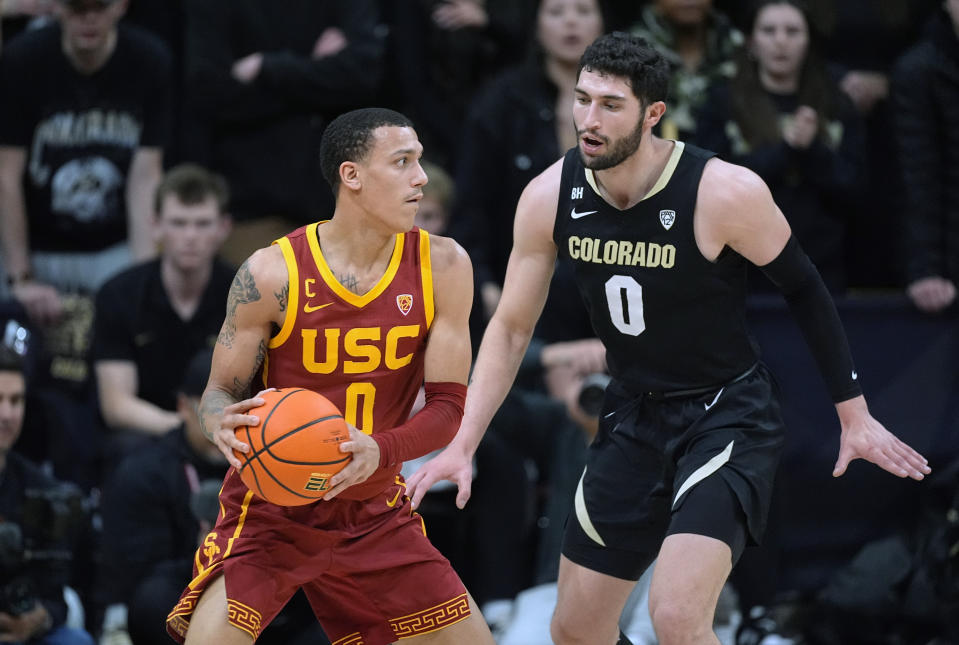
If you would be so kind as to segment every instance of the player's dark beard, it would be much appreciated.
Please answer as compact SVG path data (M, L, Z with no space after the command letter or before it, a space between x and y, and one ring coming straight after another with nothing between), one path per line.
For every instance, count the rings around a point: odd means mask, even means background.
M607 169L618 165L637 151L640 145L642 136L642 123L639 123L635 129L627 136L616 141L610 147L608 152L604 155L596 157L588 158L580 151L581 156L584 166L594 171ZM584 132L577 132L581 136Z

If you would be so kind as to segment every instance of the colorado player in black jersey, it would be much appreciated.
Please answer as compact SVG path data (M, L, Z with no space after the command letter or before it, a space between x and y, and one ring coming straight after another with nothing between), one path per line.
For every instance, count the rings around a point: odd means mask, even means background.
M640 38L616 32L599 38L584 53L575 90L574 118L580 144L528 184L517 205L513 246L501 301L484 335L459 432L447 449L407 480L414 507L433 482L447 477L459 485L457 503L461 508L470 496L471 458L493 415L507 393L544 302L557 255L573 265L595 329L608 351L607 361L613 378L567 526L551 633L557 644L628 644L616 624L639 574L656 558L649 604L658 639L662 645L719 643L711 627L719 592L746 544L762 537L774 473L784 440L776 389L744 325L746 261L759 266L783 292L812 350L835 403L841 427L835 476L842 475L850 461L861 457L898 476L922 479L930 470L924 458L885 429L869 413L836 309L817 271L798 245L763 181L748 169L724 162L695 147L651 135L664 113L669 71L661 55Z

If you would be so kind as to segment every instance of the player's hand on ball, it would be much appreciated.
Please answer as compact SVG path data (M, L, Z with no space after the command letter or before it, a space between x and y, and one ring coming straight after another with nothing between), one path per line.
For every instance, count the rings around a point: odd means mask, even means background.
M448 447L439 454L425 463L407 480L407 494L411 499L412 508L416 509L429 489L437 482L443 480L449 480L457 485L458 491L455 502L458 509L463 509L471 496L471 485L473 473L471 456L467 455L453 447Z
M380 450L378 444L368 435L360 431L351 424L347 424L350 434L350 440L342 442L339 447L340 451L344 453L352 453L352 461L330 480L331 488L321 499L328 500L333 499L341 492L350 486L363 482L371 476L379 466L380 456Z
M249 410L263 405L266 401L258 396L240 401L224 408L220 423L213 433L213 441L234 468L240 469L242 465L233 450L243 453L249 452L249 446L237 439L235 429L241 426L255 426L259 424L260 420L257 416L246 414Z

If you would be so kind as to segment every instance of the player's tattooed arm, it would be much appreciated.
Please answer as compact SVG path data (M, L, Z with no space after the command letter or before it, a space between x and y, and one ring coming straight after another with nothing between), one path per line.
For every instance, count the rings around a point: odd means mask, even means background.
M248 259L239 268L231 285L228 295L227 310L224 322L217 340L218 343L228 348L232 348L236 333L236 310L239 305L252 303L260 300L261 296L249 267Z
M288 301L289 289L289 284L287 281L284 285L280 291L274 293L275 297L276 297L279 304L279 309L281 313L286 311Z
M250 389L253 380L260 371L266 356L267 350L266 341L260 340L257 351L257 354L254 366L249 376L242 380L234 376L231 394L237 401L252 397L253 392Z

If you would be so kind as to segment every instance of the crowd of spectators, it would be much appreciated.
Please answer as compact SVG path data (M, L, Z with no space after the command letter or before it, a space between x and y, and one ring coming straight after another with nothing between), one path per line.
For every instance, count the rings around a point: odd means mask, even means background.
M224 468L203 444L190 403L202 391L204 353L216 342L234 269L257 247L332 212L332 196L319 174L317 149L325 124L345 110L372 105L395 108L412 117L430 163L418 224L456 239L471 253L476 283L471 330L475 343L496 307L512 242L512 213L523 186L576 143L571 107L579 55L594 38L613 29L639 33L665 53L673 71L668 110L656 133L700 145L761 175L834 294L900 290L927 316L955 310L959 254L959 0L724 0L353 0L345 2L246 0L0 0L0 297L4 335L0 412L0 465L34 481L54 487L50 473L79 490L92 545L74 558L72 579L58 559L56 581L79 591L89 633L145 644L165 638L148 627L182 584L208 518L189 504ZM606 362L565 266L559 265L519 379L478 452L474 502L455 520L441 490L423 512L451 529L436 539L463 574L494 629L509 618L513 599L525 587L555 582L562 526L597 419L581 393L602 380ZM43 598L12 630L26 642L84 642L81 630L64 628L66 609ZM751 287L769 290L758 276Z

